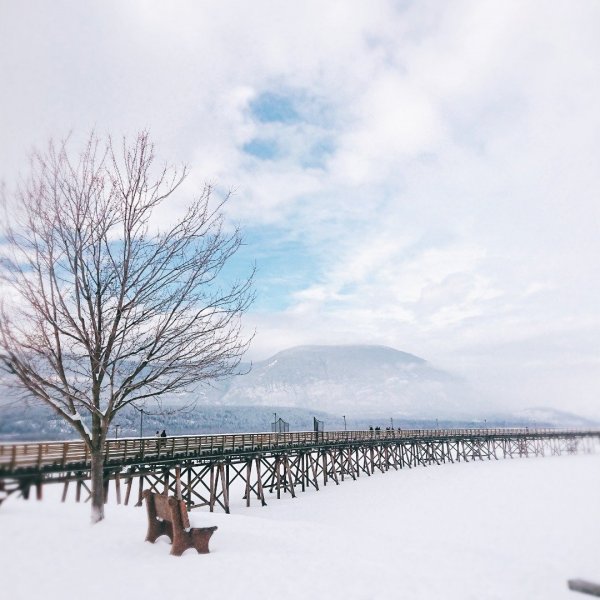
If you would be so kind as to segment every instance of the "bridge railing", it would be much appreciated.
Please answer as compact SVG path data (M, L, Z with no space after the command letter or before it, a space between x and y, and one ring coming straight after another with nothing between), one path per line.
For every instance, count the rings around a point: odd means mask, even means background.
M293 447L313 447L337 443L385 440L420 439L442 439L462 437L495 437L600 435L600 430L504 428L465 429L413 429L312 432L268 433L247 433L212 435L109 439L105 443L104 453L106 466L190 458L205 455L215 455L239 452L274 450ZM90 463L90 451L82 440L53 442L32 442L0 444L0 473L22 470L66 469L87 468Z

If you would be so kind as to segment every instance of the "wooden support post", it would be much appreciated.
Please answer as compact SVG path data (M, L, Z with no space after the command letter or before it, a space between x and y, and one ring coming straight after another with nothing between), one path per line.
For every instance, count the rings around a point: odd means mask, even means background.
M186 496L186 500L191 507L192 501L192 467L188 466L187 471L187 481Z
M462 446L463 458L465 462L469 462L466 452L466 444L464 440L462 440Z
M181 473L181 468L179 465L175 467L175 494L177 499L179 500L183 500L182 492Z
M353 452L352 448L348 448L347 451L347 463L349 468L348 470L353 480L356 480L355 470L353 460Z
M318 478L318 474L317 470L318 464L317 465L318 458L318 456L316 460L312 453L309 454L309 461L310 463L313 476L313 484L317 491L319 491Z
M164 479L163 484L164 484L163 489L163 494L166 496L170 495L169 494L169 486L170 472L168 467L164 467L166 468L163 468L163 475Z
M140 507L138 506L142 506L143 482L144 477L142 472L140 471L138 479L139 479L138 490L138 499L135 506Z
M280 473L280 458L278 455L275 460L275 477L277 493L277 499L280 499L281 496L280 491L281 476Z
M215 466L213 463L210 468L210 477L209 500L209 508L210 512L214 512L214 507L216 496L215 472Z
M398 468L398 447L397 443L394 442L392 446L391 445L392 459L393 459L392 464L393 467L397 472Z
M495 460L498 460L498 457L496 452L497 450L497 442L495 439L492 443L493 453Z
M230 514L229 499L229 486L228 465L226 471L226 467L222 462L219 466L219 469L221 477L221 484L222 488L223 500L224 507L226 514Z
M264 497L264 493L262 479L260 470L260 466L261 462L260 457L256 457L255 461L256 461L257 486L258 492L258 497L261 501L262 506L266 506L266 502Z
M389 448L387 444L385 444L383 448L384 458L384 462L385 470L388 471L390 467Z
M67 473L63 488L62 499L61 497L61 502L65 502L69 485L69 473Z
M129 502L132 484L133 482L133 477L132 472L128 472L128 478L126 487L125 504L127 506Z
M118 505L122 504L121 503L121 497L120 474L118 471L115 475L115 482L116 500Z
M292 497L295 498L294 482L292 476L291 470L289 464L289 460L287 455L284 455L284 467L286 475L286 478L289 483L289 490Z
M448 460L452 463L454 463L454 460L452 456L452 449L449 440L446 440L446 453Z
M331 478L335 481L336 485L339 485L339 482L335 466L336 466L334 461L331 455L329 456L332 468L331 469Z
M371 473L369 466L368 457L368 450L367 448L363 446L362 449L362 453L363 469L369 477Z
M252 458L246 462L246 481L245 492L246 506L250 508L250 503L251 483L250 485L251 478L252 462Z

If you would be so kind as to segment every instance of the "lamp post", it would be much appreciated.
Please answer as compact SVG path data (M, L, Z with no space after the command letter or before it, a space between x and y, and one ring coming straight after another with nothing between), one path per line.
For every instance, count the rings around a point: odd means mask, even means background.
M346 421L346 417L347 416L343 415L344 425L344 430L347 431Z
M142 438L143 436L143 420L144 408L139 408L133 404L131 404L132 407L140 413L140 436L138 437Z
M394 429L394 425L393 418L390 418L392 432Z
M117 424L115 424L115 439L118 439L118 433L119 425Z
M277 419L276 412L274 412L274 424L273 429L274 433L277 433Z

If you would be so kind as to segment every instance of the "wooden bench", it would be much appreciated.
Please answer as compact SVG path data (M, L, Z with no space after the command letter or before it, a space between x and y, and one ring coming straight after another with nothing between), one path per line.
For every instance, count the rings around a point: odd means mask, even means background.
M142 493L146 503L148 518L148 529L146 540L154 543L159 536L167 535L172 542L171 555L180 556L186 549L195 548L198 553L209 553L209 541L217 526L197 528L191 528L186 507L184 502L175 498L151 492L150 490L146 490Z

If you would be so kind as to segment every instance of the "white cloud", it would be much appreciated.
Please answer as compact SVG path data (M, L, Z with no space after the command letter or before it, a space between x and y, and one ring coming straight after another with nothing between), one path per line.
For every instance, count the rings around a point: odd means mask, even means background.
M249 316L258 329L255 357L298 342L383 342L456 367L500 397L502 384L512 372L511 396L525 403L539 381L545 400L569 408L569 384L579 391L578 408L594 413L600 380L556 365L594 365L599 350L587 337L600 334L597 301L600 291L597 262L599 253L600 129L600 4L591 0L574 3L529 1L377 2L280 3L275 1L194 3L181 1L166 3L140 2L72 2L3 4L0 10L0 61L6 93L0 99L0 165L11 182L31 145L73 129L126 132L149 126L162 156L194 166L187 193L207 179L238 190L229 211L235 220L264 232L264 246L270 248L271 228L301 244L319 262L303 286L285 289L286 276L275 293L286 297L288 309ZM294 123L262 123L251 115L250 103L266 91L298 94L311 117ZM262 160L243 151L244 146L257 138L269 138L281 151L275 159ZM324 139L328 148L313 164L307 158Z

